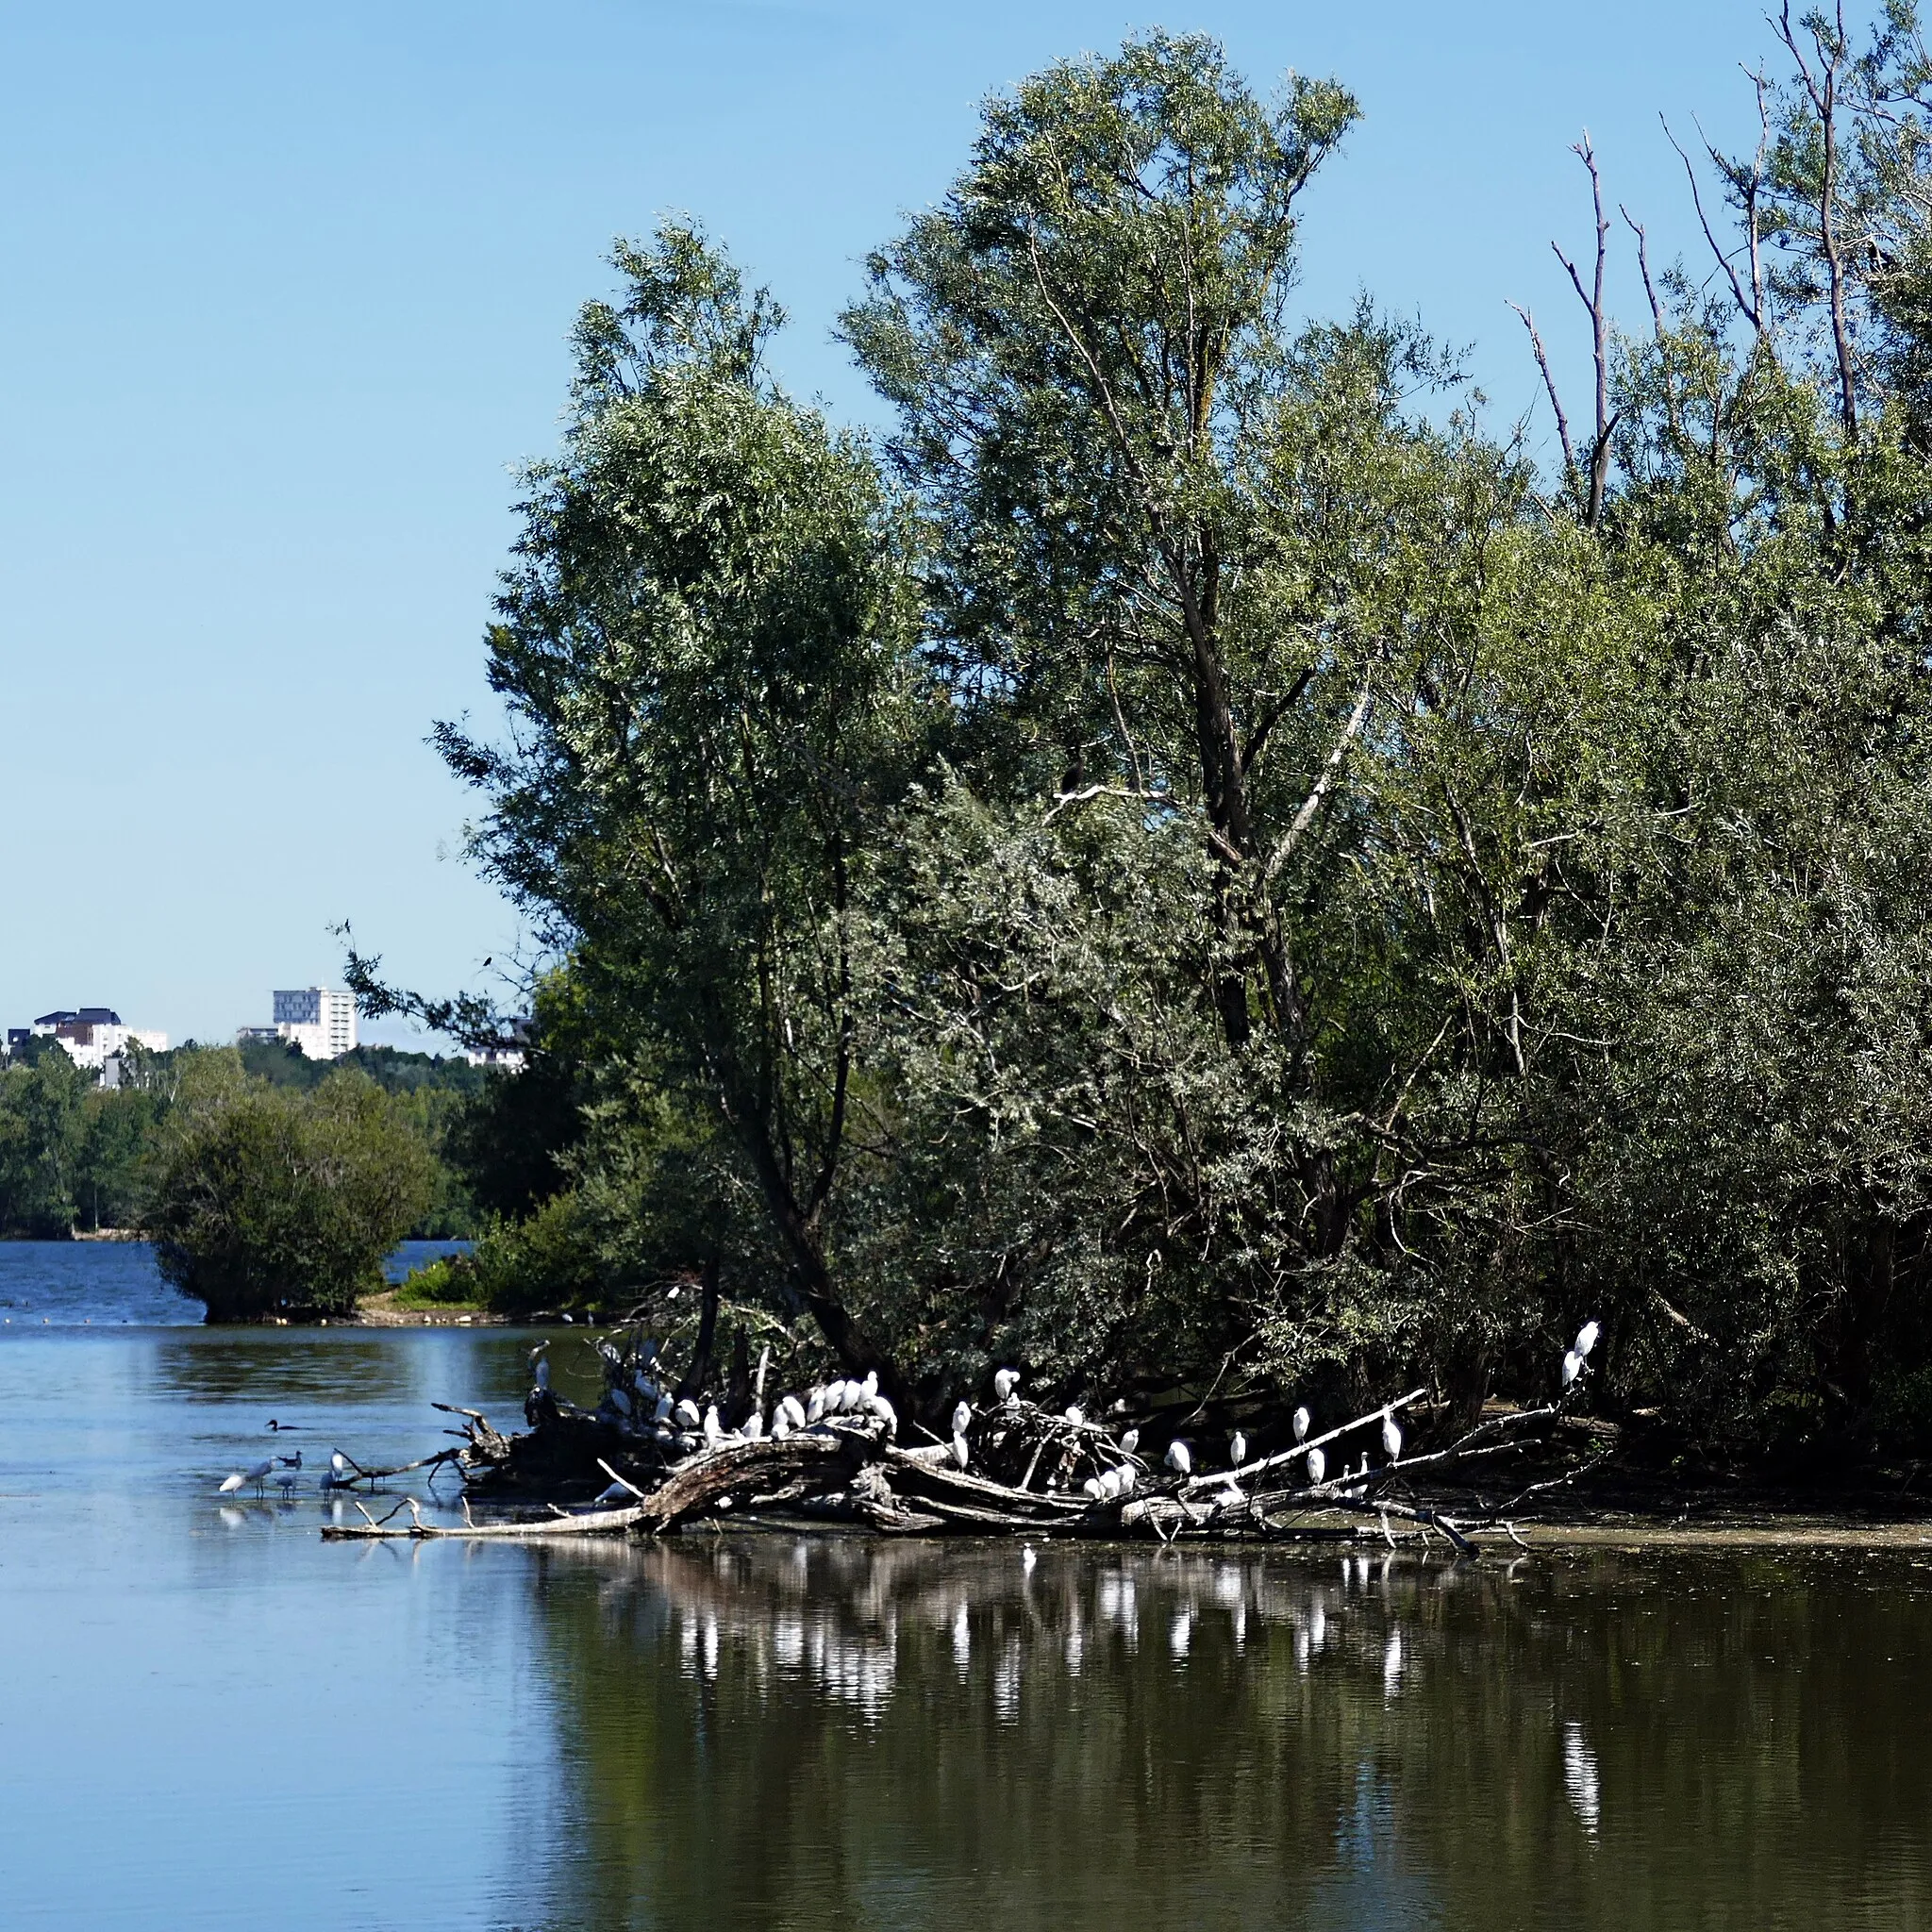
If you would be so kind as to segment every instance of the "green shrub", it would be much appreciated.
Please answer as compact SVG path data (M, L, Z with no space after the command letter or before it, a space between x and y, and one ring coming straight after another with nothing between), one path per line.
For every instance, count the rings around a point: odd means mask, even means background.
M359 1294L381 1287L383 1258L423 1213L434 1186L431 1156L388 1095L359 1073L334 1074L312 1091L267 1087L242 1076L239 1064L210 1069L192 1091L185 1092L170 1118L145 1220L163 1274L206 1304L209 1322L351 1313Z

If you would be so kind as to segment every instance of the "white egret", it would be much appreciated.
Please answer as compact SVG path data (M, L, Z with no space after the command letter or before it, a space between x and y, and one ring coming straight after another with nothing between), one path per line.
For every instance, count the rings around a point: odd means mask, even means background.
M788 1407L782 1403L774 1412L771 1427L771 1436L774 1441L785 1441L794 1429Z
M674 1411L677 1421L687 1429L694 1429L700 1426L702 1418L696 1404L688 1397L677 1401Z
M962 1471L968 1469L970 1458L970 1446L963 1433L955 1432L950 1446L953 1458L958 1468Z
M755 1408L742 1424L742 1432L746 1440L754 1442L762 1440L764 1432L764 1424L761 1413Z
M824 1388L816 1387L808 1391L806 1417L807 1424L815 1424L824 1416L825 1406L825 1391Z
M1189 1444L1181 1439L1175 1438L1170 1442L1164 1458L1166 1466L1185 1477L1191 1473L1191 1454Z
M1123 1453L1131 1456L1136 1453L1140 1435L1138 1428L1130 1428L1120 1437L1120 1446Z
M1069 1424L1078 1427L1084 1425L1085 1418L1083 1410L1076 1406L1070 1406L1064 1412L1064 1419Z
M1386 1455L1391 1462L1399 1460L1403 1443L1403 1432L1394 1420L1391 1409L1385 1408L1382 1419L1381 1437Z
M1098 1502L1106 1498L1108 1491L1099 1477L1089 1477L1082 1484L1082 1492L1091 1501Z
M895 1408L886 1397L880 1396L874 1398L870 1406L871 1412L884 1423L886 1437L891 1438L896 1436L897 1420Z
M1309 1482L1314 1485L1322 1484L1325 1471L1325 1457L1323 1450L1318 1447L1309 1450L1307 1455L1307 1466Z
M970 1424L973 1413L970 1404L962 1400L957 1405L952 1417L953 1434L963 1436Z
M1003 1367L995 1372L993 1382L996 1396L1002 1404L1013 1401L1021 1378L1018 1371L1009 1367Z
M1583 1371L1584 1357L1574 1350L1565 1352L1561 1366L1561 1388L1566 1391L1572 1387Z
M1247 1440L1243 1432L1237 1430L1231 1439L1229 1446L1230 1461L1237 1468L1245 1461L1248 1449Z
M703 1420L703 1431L708 1447L714 1448L724 1441L725 1433L721 1424L717 1408L714 1403L707 1408Z
M1131 1492L1137 1483L1137 1471L1130 1465L1124 1465L1115 1472L1118 1478L1118 1495L1124 1496Z
M1295 1441L1299 1443L1306 1440L1311 1424L1310 1413L1306 1407L1298 1407L1293 1415L1292 1424Z
M862 1384L862 1399L869 1402L878 1394L879 1379L875 1369L867 1372Z
M243 1472L232 1473L220 1486L217 1493L231 1493L241 1489L244 1484L253 1483L260 1494L263 1485L275 1470L275 1459L269 1458L256 1462Z
M666 1391L658 1395L655 1407L654 1422L660 1425L666 1424L674 1413L674 1401L670 1393Z
M1579 1331L1574 1343L1574 1353L1581 1357L1589 1357L1600 1335L1600 1324L1593 1319L1587 1322Z
M806 1425L807 1418L805 1408L794 1394L788 1393L781 1400L779 1407L788 1419L791 1428L796 1429Z

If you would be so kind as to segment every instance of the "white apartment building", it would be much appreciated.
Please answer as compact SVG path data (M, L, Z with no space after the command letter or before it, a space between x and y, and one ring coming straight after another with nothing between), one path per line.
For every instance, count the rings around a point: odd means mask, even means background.
M313 987L300 990L276 990L273 994L273 1037L296 1045L306 1057L315 1059L334 1059L355 1049L358 1043L357 1010L352 993ZM240 1037L259 1038L271 1029L244 1028Z
M31 1026L33 1036L52 1036L79 1067L101 1073L111 1059L118 1059L130 1041L156 1053L168 1051L168 1035L162 1031L127 1027L115 1010L104 1008L85 1008L78 1009L63 1009L38 1017Z

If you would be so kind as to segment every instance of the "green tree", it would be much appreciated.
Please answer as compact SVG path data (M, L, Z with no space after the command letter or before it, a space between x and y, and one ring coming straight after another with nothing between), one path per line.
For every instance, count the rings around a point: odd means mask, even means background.
M232 1052L208 1053L183 1084L170 1114L149 1196L146 1224L165 1276L206 1303L210 1322L246 1320L285 1311L308 1315L351 1312L359 1294L381 1287L383 1257L421 1217L432 1195L434 1164L420 1136L402 1119L396 1103L362 1074L338 1074L308 1093L252 1082Z

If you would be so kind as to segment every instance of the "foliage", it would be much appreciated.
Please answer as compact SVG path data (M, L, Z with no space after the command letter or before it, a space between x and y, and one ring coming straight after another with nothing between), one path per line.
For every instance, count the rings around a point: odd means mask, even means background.
M1603 1318L1600 1401L1665 1408L1718 1448L1913 1441L1932 1345L1932 707L1924 617L1932 565L1932 65L1902 4L1861 53L1825 15L1774 21L1788 77L1759 83L1765 138L1753 156L1713 154L1715 280L1641 257L1650 317L1621 332L1580 275L1599 380L1585 441L1559 413L1560 475L1545 476L1420 330L1375 314L1292 322L1298 206L1357 112L1339 86L1298 79L1266 102L1205 38L1154 36L1045 72L994 101L953 191L874 257L843 332L894 414L876 450L780 393L760 360L779 311L690 225L619 252L623 299L585 309L564 453L533 474L489 661L512 720L501 745L443 729L444 755L486 797L476 851L553 949L556 1027L541 1081L490 1091L456 1136L500 1225L484 1244L492 1292L649 1297L704 1274L740 1309L811 1317L829 1354L931 1414L1015 1357L1043 1393L1252 1396L1421 1374L1461 1407L1541 1386L1584 1315Z
M203 1055L177 1093L166 1125L144 1220L165 1276L207 1304L210 1322L243 1320L285 1312L350 1313L358 1295L381 1286L381 1262L426 1208L434 1185L431 1158L394 1100L360 1073L337 1073L308 1093L249 1081L232 1051Z

